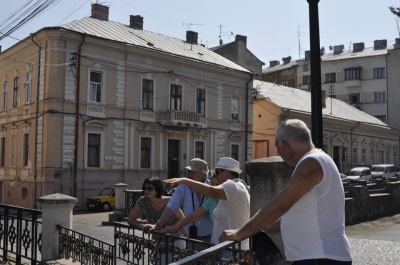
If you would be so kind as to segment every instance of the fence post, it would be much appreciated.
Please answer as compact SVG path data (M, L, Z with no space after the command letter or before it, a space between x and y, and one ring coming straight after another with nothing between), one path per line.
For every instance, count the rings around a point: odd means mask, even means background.
M123 183L118 183L113 186L115 190L115 207L114 212L109 214L109 222L116 221L122 221L125 216L125 196L124 192L127 188L130 185Z
M41 252L42 261L46 261L55 260L59 259L59 238L58 234L57 225L61 225L70 229L72 229L73 220L72 216L73 208L77 200L76 198L62 194L57 193L38 198L39 203L41 204L42 212L42 254Z

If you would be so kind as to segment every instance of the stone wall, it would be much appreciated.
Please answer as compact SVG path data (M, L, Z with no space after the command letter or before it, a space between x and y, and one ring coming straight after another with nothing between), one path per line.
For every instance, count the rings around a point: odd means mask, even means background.
M361 183L358 185L345 185L345 217L346 226L375 218L400 213L400 183L396 177L387 182L379 181L375 183ZM263 207L266 202L271 199L281 191L289 180L294 168L285 164L283 160L278 156L264 158L248 161L245 166L246 173L251 187L250 192L250 200L251 216L253 216L259 209Z

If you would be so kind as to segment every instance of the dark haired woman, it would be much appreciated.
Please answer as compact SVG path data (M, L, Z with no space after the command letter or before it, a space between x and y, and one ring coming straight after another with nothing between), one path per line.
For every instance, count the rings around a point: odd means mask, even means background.
M134 207L129 216L128 220L128 224L145 229L153 228L155 223L157 222L166 206L170 198L166 196L163 196L164 187L163 186L163 182L157 177L151 177L146 179L143 183L142 189L144 193L144 196L140 197L137 201ZM167 221L165 225L171 225L184 217L183 212L179 210ZM137 219L141 217L143 213L146 219L146 223L139 222Z

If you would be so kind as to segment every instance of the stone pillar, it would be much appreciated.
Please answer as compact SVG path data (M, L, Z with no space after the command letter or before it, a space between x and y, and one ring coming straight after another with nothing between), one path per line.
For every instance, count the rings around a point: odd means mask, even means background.
M129 185L124 183L119 183L112 186L115 190L115 207L114 212L109 214L109 222L116 221L122 221L125 215L124 210L125 212L125 195L124 191L126 190Z
M286 165L280 156L273 156L271 157L257 159L246 162L245 166L245 170L250 179L250 212L252 216L265 205L265 203L271 199L281 191L289 180L294 169L293 167Z
M70 229L72 229L73 221L72 216L73 208L77 200L76 198L62 194L57 193L38 198L38 202L41 204L42 212L42 247L41 260L46 261L59 259L59 239L58 234L57 225L61 225Z

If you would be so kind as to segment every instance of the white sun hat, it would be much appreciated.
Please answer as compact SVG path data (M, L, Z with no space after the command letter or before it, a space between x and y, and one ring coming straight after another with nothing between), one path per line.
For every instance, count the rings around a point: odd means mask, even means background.
M239 167L239 162L236 160L229 157L223 157L219 159L216 166L214 167L217 169L222 169L238 173L239 175L242 172Z

